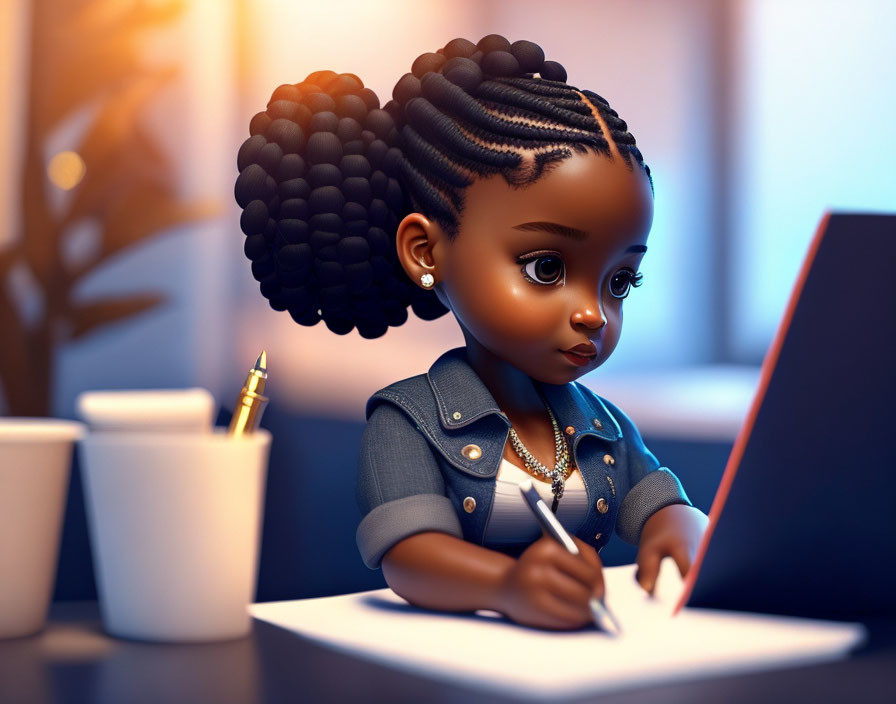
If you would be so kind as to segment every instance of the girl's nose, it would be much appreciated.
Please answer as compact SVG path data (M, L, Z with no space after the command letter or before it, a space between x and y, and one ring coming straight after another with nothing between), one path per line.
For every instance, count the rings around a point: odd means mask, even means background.
M573 312L571 318L571 323L575 326L581 325L591 329L600 329L606 324L606 320L600 307L594 303L589 303L578 308Z

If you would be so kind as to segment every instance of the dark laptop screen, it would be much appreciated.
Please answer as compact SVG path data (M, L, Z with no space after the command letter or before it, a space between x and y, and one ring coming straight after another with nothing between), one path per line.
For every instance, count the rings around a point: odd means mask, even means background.
M750 417L732 455L723 483L731 487L715 525L687 605L819 617L846 618L896 613L896 403L896 216L832 214L820 229L781 329L763 369L766 388L760 388Z

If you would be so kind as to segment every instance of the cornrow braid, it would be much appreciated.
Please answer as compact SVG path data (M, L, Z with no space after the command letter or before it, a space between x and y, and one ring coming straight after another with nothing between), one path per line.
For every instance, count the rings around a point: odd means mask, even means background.
M238 152L235 197L243 212L239 223L246 236L244 250L261 291L275 310L286 310L298 324L313 326L322 320L331 331L344 335L356 327L363 338L375 338L406 321L408 305L420 319L434 319L448 312L433 293L410 282L399 262L395 245L397 224L410 212L419 211L441 224L450 238L455 238L465 189L477 179L500 173L511 186L535 182L554 164L586 150L611 156L610 143L651 175L626 124L601 96L567 85L564 66L546 59L542 48L529 41L510 42L500 35L488 35L476 43L456 38L440 50L420 55L393 88L392 99L381 108L379 99L356 75L317 70L300 83L278 86L265 109L250 120L250 135Z

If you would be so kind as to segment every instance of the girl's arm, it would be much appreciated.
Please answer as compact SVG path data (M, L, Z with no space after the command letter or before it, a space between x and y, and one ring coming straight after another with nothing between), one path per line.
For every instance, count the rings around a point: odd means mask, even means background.
M472 611L483 609L498 611L518 623L547 629L568 629L581 627L592 622L588 602L592 595L602 597L604 590L600 561L595 550L575 538L582 555L573 556L551 538L543 537L534 543L517 559L446 534L437 532L423 532L408 537L393 546L383 557L382 568L387 582L394 591L412 604L425 608L448 611Z
M450 500L436 459L426 439L400 408L383 402L372 411L362 437L357 490L362 520L356 535L364 563L373 568L381 566L389 586L403 598L420 607L446 611L495 610L520 623L543 628L564 629L579 627L590 622L588 603L591 594L603 595L601 564L594 549L579 542L580 556L571 555L553 539L538 539L517 559L463 540L461 526Z

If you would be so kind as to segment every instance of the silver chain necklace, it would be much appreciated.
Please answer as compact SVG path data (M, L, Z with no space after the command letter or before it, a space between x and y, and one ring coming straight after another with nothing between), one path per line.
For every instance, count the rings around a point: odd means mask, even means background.
M518 456L523 460L526 470L535 477L543 477L551 480L551 487L554 497L551 508L552 512L556 513L559 501L563 494L566 480L571 472L569 464L569 453L567 443L550 408L546 404L545 406L553 427L555 446L555 466L553 471L542 463L524 446L513 427L508 431L512 447Z

